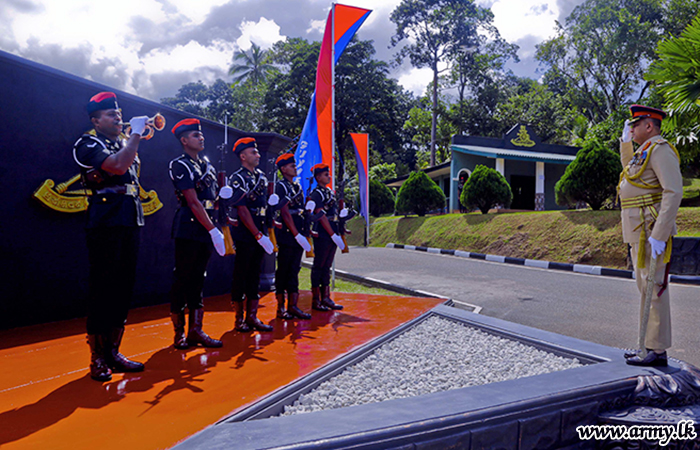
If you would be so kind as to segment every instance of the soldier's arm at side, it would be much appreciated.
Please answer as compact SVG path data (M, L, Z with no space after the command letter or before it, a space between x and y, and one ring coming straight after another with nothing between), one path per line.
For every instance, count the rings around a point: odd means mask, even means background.
M101 169L112 174L121 175L125 174L133 163L137 152L141 136L137 134L132 134L129 138L124 148L106 158L102 164Z
M239 219L250 232L253 236L257 236L260 232L255 224L251 214L247 206L239 205L237 207Z
M295 226L294 221L289 211L289 204L287 201L280 210L280 214L282 219L289 229L293 236L295 236L299 233Z
M182 191L188 205L195 217L200 223L207 231L211 231L215 227L205 210L202 204L197 197L195 189L186 189Z
M622 167L626 167L629 162L632 158L634 154L634 149L633 144L630 140L630 142L620 142L620 152Z
M671 234L682 199L683 193L682 176L680 170L679 161L671 148L667 145L659 145L652 153L650 162L662 188L663 188L661 204L657 219L651 234L654 239L666 241Z
M319 222L326 231L331 236L336 233L332 230L330 223L330 222L325 214L324 213L319 220ZM321 208L315 208L317 209L313 212L316 214L321 211Z

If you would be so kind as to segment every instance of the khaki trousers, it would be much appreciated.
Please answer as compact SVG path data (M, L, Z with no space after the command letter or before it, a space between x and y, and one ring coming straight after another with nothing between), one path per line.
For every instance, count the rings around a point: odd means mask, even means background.
M646 348L654 350L664 350L670 348L672 343L670 301L669 288L668 286L660 297L658 295L659 286L663 283L665 274L666 266L661 260L657 260L657 266L654 278L656 284L652 298L645 343ZM645 269L639 269L636 264L639 244L635 243L631 244L631 256L635 266L635 276L638 289L641 295L640 316L640 323L642 319L644 311L644 300L646 296L647 279L651 256L651 251L650 244L646 242L645 254L646 258ZM664 257L660 254L659 259Z

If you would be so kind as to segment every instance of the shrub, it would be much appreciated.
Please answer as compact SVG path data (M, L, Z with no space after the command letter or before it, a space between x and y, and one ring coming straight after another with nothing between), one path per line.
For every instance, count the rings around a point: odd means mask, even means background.
M505 178L497 171L482 165L477 165L475 169L465 184L460 197L460 201L462 205L469 209L478 208L485 215L491 208L499 204L505 205L510 203L512 199L512 192Z
M586 142L578 152L576 158L566 169L565 173L555 186L555 199L558 204L564 206L574 204L579 201L584 201L594 210L599 210L608 199L614 198L619 177L622 168L618 155L608 149L597 138Z
M407 214L414 213L420 216L424 216L429 211L443 208L445 204L445 195L436 183L432 180L422 171L418 171L412 173L399 190L396 200L396 212L399 214Z
M393 194L389 188L383 183L374 179L370 179L369 185L370 211L370 215L377 217L383 214L393 213L395 204L395 199Z

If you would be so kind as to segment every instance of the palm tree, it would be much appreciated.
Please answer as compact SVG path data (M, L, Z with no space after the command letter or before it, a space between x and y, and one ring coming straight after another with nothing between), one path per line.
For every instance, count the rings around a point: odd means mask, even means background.
M665 109L669 112L669 117L663 124L676 131L683 131L698 135L700 128L700 17L696 17L693 21L682 33L679 37L667 39L660 43L656 51L659 58L650 68L646 78L650 81L655 82L659 93L663 96Z
M233 58L234 63L229 69L229 74L233 76L233 82L239 82L244 81L249 79L253 85L258 85L265 80L270 70L275 67L271 64L266 63L268 51L262 49L253 42L251 48L248 52L240 51L235 51ZM241 61L241 64L235 64L236 61Z

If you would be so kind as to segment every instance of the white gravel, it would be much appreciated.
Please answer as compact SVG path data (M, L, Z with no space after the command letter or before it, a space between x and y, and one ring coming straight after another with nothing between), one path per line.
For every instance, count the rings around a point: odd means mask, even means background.
M309 393L302 395L290 406L286 406L283 415L299 414L328 409L333 409L480 385L559 371L582 366L579 360L559 356L516 341L498 337L448 319L431 317L391 341L384 344L363 360L323 383Z

